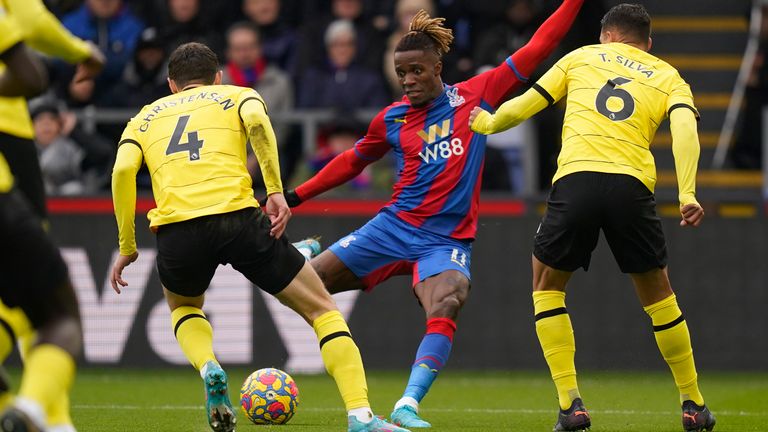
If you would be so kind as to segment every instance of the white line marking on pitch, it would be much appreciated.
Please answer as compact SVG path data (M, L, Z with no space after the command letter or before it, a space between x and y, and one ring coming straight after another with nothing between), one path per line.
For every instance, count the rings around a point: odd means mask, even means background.
M89 410L94 409L102 410L106 409L119 410L198 410L202 408L202 405L165 405L149 406L106 404L78 404L71 407L77 409ZM460 409L438 408L424 409L424 412L456 412L477 413L500 414L506 413L513 414L549 414L553 410L537 409L482 409L470 408ZM629 410L589 410L593 414L622 415L662 415L679 414L675 411L651 411ZM733 416L767 416L768 412L732 411L717 411L718 415ZM303 411L317 412L344 411L338 407L332 407L324 408L315 407L311 408L299 408Z

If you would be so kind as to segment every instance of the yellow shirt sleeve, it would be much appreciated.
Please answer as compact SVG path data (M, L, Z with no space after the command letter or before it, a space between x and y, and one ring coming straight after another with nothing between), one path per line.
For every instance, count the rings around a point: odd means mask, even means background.
M48 55L60 58L71 63L82 62L90 56L90 48L86 42L72 35L44 5L41 0L4 0L8 10L18 23L24 40L31 47Z
M138 141L135 139L131 123L129 123L121 138L112 174L112 187L113 203L118 229L120 254L126 256L130 255L137 251L135 236L136 181L136 176L142 164L143 158L143 152Z
M491 114L486 111L481 111L472 123L471 128L474 131L485 135L497 133L511 128L516 126L545 108L549 105L548 101L535 87L530 89L523 94L501 105L495 114Z
M245 128L249 141L258 160L268 195L275 193L282 193L283 189L281 180L276 138L275 134L268 116L265 103L257 93L250 91L242 93L238 104L240 117Z
M670 111L670 126L672 138L672 145L679 191L679 201L681 207L688 204L698 204L695 195L695 188L697 168L700 151L700 147L698 138L696 117L693 110L681 108Z
M15 19L6 13L7 14L0 15L0 54L22 41L23 37L22 33Z
M13 177L11 173L10 169L2 153L0 153L0 193L6 193L12 189L13 183Z
M554 104L561 99L566 96L568 88L567 83L566 76L572 60L581 50L576 50L563 57L553 66L534 84L533 88L535 88L548 100L550 104Z

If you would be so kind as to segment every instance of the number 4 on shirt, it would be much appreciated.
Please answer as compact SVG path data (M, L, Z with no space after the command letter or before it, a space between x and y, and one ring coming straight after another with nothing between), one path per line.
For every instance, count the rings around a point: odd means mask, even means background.
M204 141L199 139L197 131L192 131L187 133L187 143L180 143L181 139L190 117L188 114L183 116L180 116L174 130L173 134L166 150L166 155L170 155L179 152L189 152L189 161L200 160L200 149L203 145Z

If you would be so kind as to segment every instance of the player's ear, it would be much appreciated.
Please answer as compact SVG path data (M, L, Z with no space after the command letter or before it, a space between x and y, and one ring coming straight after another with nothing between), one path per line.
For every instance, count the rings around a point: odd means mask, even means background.
M647 43L647 50L645 51L650 51L652 46L652 39L653 38L649 37Z
M179 91L179 90L176 84L172 79L168 78L167 77L168 84L172 94L178 93Z
M438 60L435 64L434 68L435 72L435 76L440 76L441 74L443 65L441 60Z
M223 72L222 70L218 70L216 74L214 80L214 85L221 85L223 77Z

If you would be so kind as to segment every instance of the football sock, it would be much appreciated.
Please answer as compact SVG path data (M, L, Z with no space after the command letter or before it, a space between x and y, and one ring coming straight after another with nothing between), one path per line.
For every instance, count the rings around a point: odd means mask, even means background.
M580 397L577 383L574 359L575 355L575 343L574 334L570 318L565 307L565 293L560 291L533 291L536 332L558 393L559 402L561 409L565 410L570 407L573 400Z
M412 366L410 377L402 398L395 404L395 409L405 405L409 405L418 411L418 404L425 396L441 370L445 365L451 352L453 337L457 327L455 322L448 318L432 318L427 320L426 331L416 354L416 358Z
M663 358L668 364L671 370L676 384L680 392L680 401L691 400L700 406L704 404L704 400L698 388L697 377L689 331L681 311L678 306L675 294L665 299L643 308L647 314L651 317L656 341Z
M358 348L352 338L346 322L338 310L333 310L325 313L316 319L312 324L318 339L322 358L328 373L334 378L345 405L347 412L358 408L370 408L367 393L367 385L361 356Z
M213 350L213 330L205 315L201 309L189 306L181 306L172 311L171 315L172 325L178 343L186 357L195 368L199 371L209 361L217 362Z
M72 356L60 347L52 344L41 344L31 348L25 361L19 394L19 398L31 400L37 403L46 411L59 402L61 398L68 394L73 382L75 374L75 362Z

